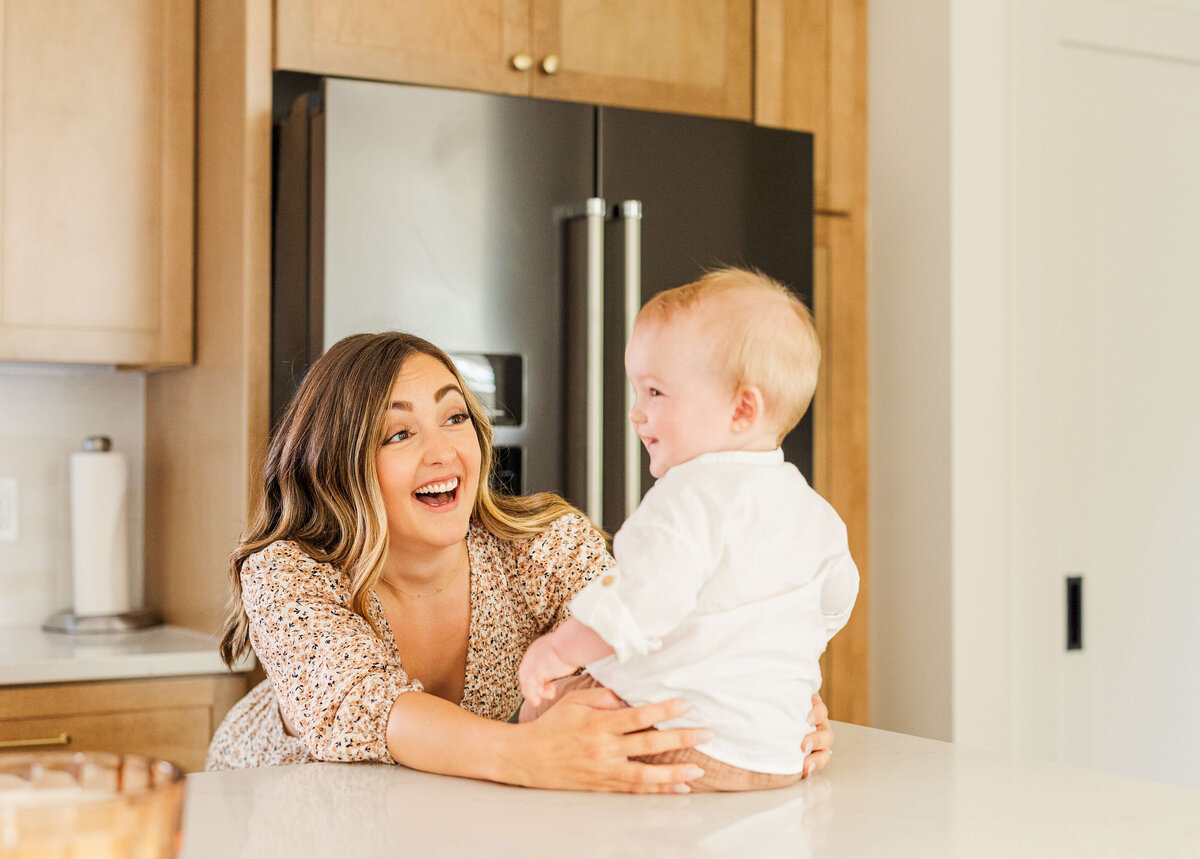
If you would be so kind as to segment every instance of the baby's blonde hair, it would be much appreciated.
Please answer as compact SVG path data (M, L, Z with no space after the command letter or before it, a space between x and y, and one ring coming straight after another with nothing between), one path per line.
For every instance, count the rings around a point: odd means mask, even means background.
M751 385L761 390L768 418L775 424L780 441L800 420L810 405L816 387L821 350L811 312L786 286L759 271L730 267L708 272L697 281L656 294L641 308L636 323L663 323L680 314L702 312L702 325L711 337L711 347L718 360L718 370L728 378L733 389Z

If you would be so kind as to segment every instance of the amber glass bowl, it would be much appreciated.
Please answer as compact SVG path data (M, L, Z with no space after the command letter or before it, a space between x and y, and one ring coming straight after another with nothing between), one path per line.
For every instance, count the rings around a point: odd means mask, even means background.
M163 859L176 856L180 843L184 780L184 772L169 762L134 755L58 752L0 754L0 859L79 859L95 857L110 859Z

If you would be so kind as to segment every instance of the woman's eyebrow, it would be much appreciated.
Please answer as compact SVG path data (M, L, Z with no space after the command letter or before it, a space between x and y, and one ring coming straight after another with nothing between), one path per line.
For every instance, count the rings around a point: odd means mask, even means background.
M439 402L450 392L456 392L465 399L465 397L457 384L450 383L444 386L435 393L435 402Z
M449 392L456 392L465 399L465 397L458 385L453 383L444 386L437 391L434 396L435 402L440 402ZM392 401L390 408L394 409L408 411L413 411L413 404L409 401Z

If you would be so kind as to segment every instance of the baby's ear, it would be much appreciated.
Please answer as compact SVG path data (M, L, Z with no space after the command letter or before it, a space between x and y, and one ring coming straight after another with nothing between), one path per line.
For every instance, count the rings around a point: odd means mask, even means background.
M753 428L763 417L765 405L761 392L756 386L751 385L739 387L735 392L731 428L736 433L744 432Z

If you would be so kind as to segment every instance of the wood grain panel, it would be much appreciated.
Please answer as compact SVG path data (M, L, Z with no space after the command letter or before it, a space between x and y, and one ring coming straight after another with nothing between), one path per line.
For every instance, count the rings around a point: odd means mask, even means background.
M534 52L538 62L551 55L559 58L558 72L549 75L539 66L533 82L534 96L630 107L747 119L751 117L752 85L752 12L750 0L534 0Z
M219 630L228 589L228 558L245 523L269 432L271 51L271 0L201 4L199 27L199 82L196 358L193 368L149 376L146 387L146 593L148 603L161 610L168 622L214 634Z
M69 735L70 743L59 748L71 751L95 751L146 755L172 761L187 771L203 771L208 743L211 737L209 708L199 707L137 712L114 712L96 716L59 716L35 719L0 719L0 741L18 741L58 736L63 733Z
M833 211L851 213L860 219L865 217L867 200L867 108L868 86L867 0L831 0L829 15L829 77L828 122L829 153L826 163L828 195L823 207ZM863 245L864 260L863 271L865 279L865 245Z
M187 363L192 358L192 245L195 11L192 4L134 0L82 5L70 0L4 0L0 7L3 72L0 133L0 253L0 359L155 365Z
M170 760L190 771L202 770L209 740L228 709L247 689L246 675L236 674L0 687L0 741L37 740L67 734L71 739L69 750L145 754Z
M531 72L515 70L510 61L515 54L530 51L529 0L306 0L277 0L275 68L326 74L428 84L515 94L529 93Z
M818 329L824 344L821 379L814 407L814 488L833 505L847 525L851 553L860 571L860 592L848 625L832 640L822 661L825 698L834 719L869 725L869 696L868 629L869 603L868 510L867 382L865 227L862 218L827 216L816 218L815 297Z

